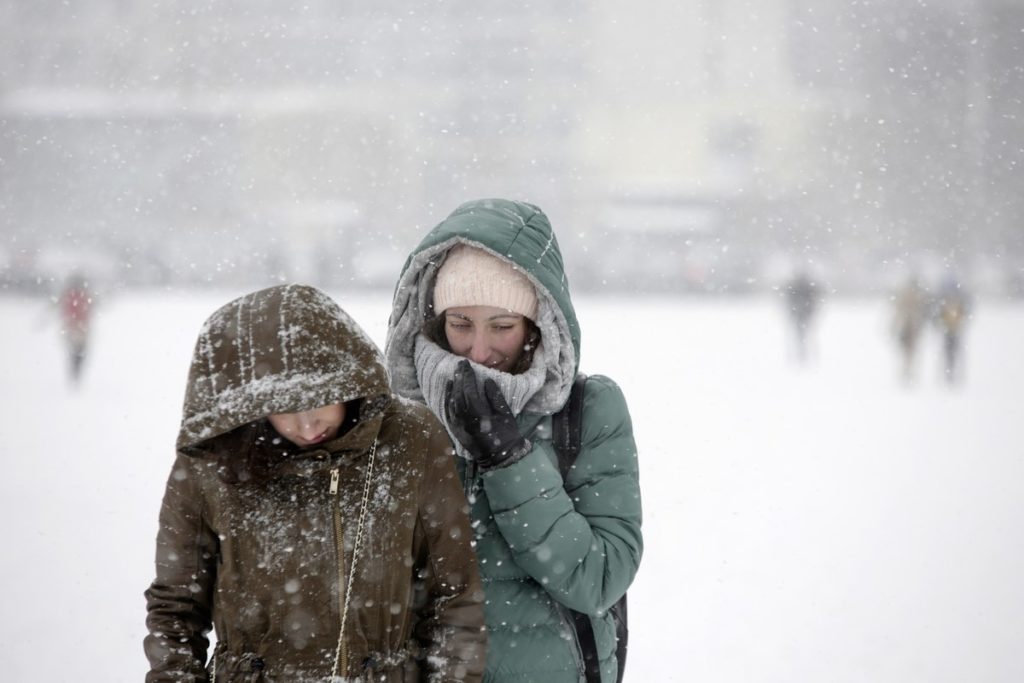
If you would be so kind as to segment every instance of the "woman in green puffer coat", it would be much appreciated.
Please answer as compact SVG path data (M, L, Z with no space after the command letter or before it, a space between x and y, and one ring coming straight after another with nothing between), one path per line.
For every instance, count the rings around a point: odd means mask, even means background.
M547 218L539 208L522 202L493 199L464 203L428 234L406 261L396 288L384 352L395 393L427 404L454 438L458 468L468 497L486 599L485 616L489 637L485 681L567 683L589 680L572 611L589 615L602 683L614 683L617 673L615 616L608 609L622 597L635 577L642 554L641 508L636 451L627 404L618 386L609 378L592 374L585 383L580 454L563 482L552 441L552 417L566 405L578 370L580 331L570 298L559 247Z

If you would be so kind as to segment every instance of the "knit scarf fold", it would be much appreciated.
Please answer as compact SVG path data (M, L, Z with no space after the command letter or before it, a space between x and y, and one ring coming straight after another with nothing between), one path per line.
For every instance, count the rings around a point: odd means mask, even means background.
M465 459L472 459L472 455L465 450L454 434L448 422L446 403L447 399L447 383L453 379L457 364L465 359L442 348L420 332L415 339L414 359L418 381L426 404L441 421L451 436L457 453ZM490 378L496 382L514 415L519 416L544 384L546 375L543 348L537 348L530 368L523 373L515 375L470 362L481 388L485 378Z

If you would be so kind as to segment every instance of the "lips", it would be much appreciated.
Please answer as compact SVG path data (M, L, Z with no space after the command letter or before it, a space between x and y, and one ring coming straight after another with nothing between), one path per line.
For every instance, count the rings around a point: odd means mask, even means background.
M308 450L318 446L320 444L326 440L324 435L306 439L296 435L290 439L294 445L298 447L301 450Z
M329 429L325 431L318 435L310 439L306 439L305 443L309 445L315 444L324 441L327 437Z

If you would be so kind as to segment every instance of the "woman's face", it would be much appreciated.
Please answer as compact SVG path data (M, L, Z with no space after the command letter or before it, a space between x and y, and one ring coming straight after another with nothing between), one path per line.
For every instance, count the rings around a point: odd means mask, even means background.
M317 444L328 441L336 437L345 418L346 412L344 404L335 404L297 413L286 413L270 415L268 419L276 431L282 436L301 448L309 448Z
M474 362L509 373L524 352L528 329L525 317L501 308L486 306L463 306L449 308L444 313L444 329L447 341L453 353L469 359Z

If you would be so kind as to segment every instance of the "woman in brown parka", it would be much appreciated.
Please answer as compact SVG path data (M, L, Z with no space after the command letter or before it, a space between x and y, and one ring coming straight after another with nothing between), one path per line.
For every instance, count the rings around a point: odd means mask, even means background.
M208 319L199 335L191 365L177 450L161 509L156 552L156 578L146 593L148 612L145 650L151 664L146 683L255 681L299 683L333 681L480 681L485 657L482 594L463 498L445 431L426 407L391 396L380 352L355 322L323 293L309 286L285 285L255 292L226 304ZM218 646L207 664L208 637L214 627Z

